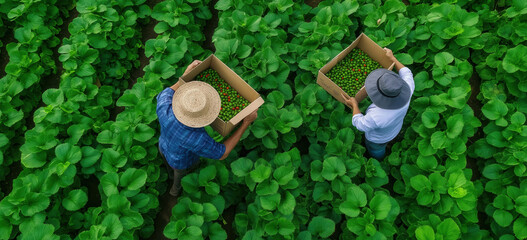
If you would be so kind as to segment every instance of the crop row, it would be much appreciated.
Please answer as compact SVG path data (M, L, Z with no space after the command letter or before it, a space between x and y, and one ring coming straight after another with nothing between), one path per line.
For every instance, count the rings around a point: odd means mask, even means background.
M63 1L57 4L56 0L33 3L25 3L17 1L3 1L0 11L0 36L4 36L7 31L13 31L14 41L6 44L5 48L9 57L9 61L5 68L6 75L0 79L0 117L1 121L0 126L0 179L4 179L10 170L9 165L21 158L18 149L24 140L19 132L24 132L31 121L31 114L41 100L41 79L56 71L55 63L52 59L52 49L60 43L58 36L59 27L63 22L63 15L67 15L68 10L72 3L71 1Z
M515 238L522 239L527 238L527 213L524 209L526 193L525 188L525 181L527 174L525 162L527 158L527 128L525 124L527 111L527 82L523 76L527 70L527 63L523 60L527 53L527 48L525 44L527 32L522 27L527 19L526 4L515 0L507 6L503 6L503 11L497 12L486 9L477 9L485 26L481 41L481 48L473 52L471 58L475 65L475 69L481 78L481 91L477 98L484 104L481 109L483 122L481 133L482 137L470 146L469 156L478 160L478 168L482 174L481 182L484 193L481 197L482 206L479 210L487 215L485 224L489 225L491 233L495 236L511 239Z
M120 89L107 85L100 86L97 82L98 77L123 83L124 74L132 67L125 68L120 75L111 74L116 72L114 66L137 61L137 20L149 15L149 8L140 3L102 3L94 8L90 1L78 1L75 6L79 14L68 27L71 37L63 39L59 51L59 60L64 64L59 89L51 88L42 93L42 100L45 106L38 108L33 115L34 127L25 132L25 141L20 149L22 153L21 161L24 169L13 182L13 191L0 202L2 209L2 222L10 222L0 238L7 238L19 235L22 239L29 238L39 239L60 236L69 237L74 232L79 232L80 239L92 239L92 234L111 236L126 228L125 234L132 237L134 228L141 226L141 216L138 212L122 207L131 204L128 200L114 196L111 201L107 198L99 199L89 199L92 205L102 202L100 207L89 208L84 212L79 212L88 202L88 194L98 196L97 189L88 189L86 183L89 175L95 173L95 169L90 167L100 160L101 153L95 137L101 126L109 117L108 106L113 105L112 94ZM126 219L121 226L106 230L105 224L114 224L117 217ZM105 152L102 157L106 160L116 156ZM131 178L129 171L122 179ZM133 61L122 61L128 57ZM12 57L10 63L17 59Z

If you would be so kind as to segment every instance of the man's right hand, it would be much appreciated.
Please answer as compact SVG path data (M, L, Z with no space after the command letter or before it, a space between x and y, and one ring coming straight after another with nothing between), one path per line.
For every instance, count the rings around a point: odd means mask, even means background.
M244 132L246 131L249 126L257 117L257 113L258 109L256 109L256 110L244 118L243 122L239 128L226 140L224 141L225 149L226 149L224 155L218 160L222 160L228 157L229 154L239 141Z
M405 66L398 61L393 54L392 50L388 49L389 48L384 48L385 52L386 50L386 55L389 59L395 63L395 67L398 72L401 69L405 67Z
M394 61L398 61L397 60L393 54L392 50L387 48L384 48L384 49L386 52L386 56L392 60Z
M345 104L351 108L355 108L353 107L358 106L358 104L357 100L353 97L348 97L345 95L341 93L341 96L344 98Z
M251 124L257 117L257 113L258 109L257 109L254 111L246 117L244 118L243 123L249 125L247 124Z

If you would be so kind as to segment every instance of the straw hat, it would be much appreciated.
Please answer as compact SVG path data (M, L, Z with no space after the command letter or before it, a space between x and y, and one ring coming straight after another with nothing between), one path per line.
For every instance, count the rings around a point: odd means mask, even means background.
M216 119L219 114L221 106L221 100L217 91L210 85L201 81L193 81L181 85L176 91L173 96L172 103L172 107L174 114L178 121L187 126L195 128L198 128L206 126L210 124Z
M368 95L374 104L383 109L398 109L404 106L409 102L411 95L411 91L409 85L397 74L392 71L383 68L372 71L365 80L365 88Z

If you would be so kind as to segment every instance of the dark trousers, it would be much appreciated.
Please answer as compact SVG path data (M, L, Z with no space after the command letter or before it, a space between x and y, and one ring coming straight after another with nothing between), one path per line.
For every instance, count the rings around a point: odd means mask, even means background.
M159 146L158 147L161 156L163 159L168 172L170 178L173 178L173 183L171 188L169 194L173 196L178 197L181 191L181 179L189 173L195 170L199 165L199 161L196 161L190 168L184 169L176 169L171 167L168 163L166 159Z
M380 144L371 142L367 139L365 139L365 144L368 152L370 156L378 160L384 159L387 143Z

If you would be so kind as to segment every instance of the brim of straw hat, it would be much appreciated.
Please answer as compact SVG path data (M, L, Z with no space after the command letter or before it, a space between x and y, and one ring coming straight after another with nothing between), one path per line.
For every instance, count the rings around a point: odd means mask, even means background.
M410 88L406 82L400 78L400 76L392 71L383 68L372 71L368 76L365 81L365 89L368 95L374 104L379 107L385 109L397 109L401 108L407 104L410 100L411 92ZM380 92L378 88L377 82L383 74L391 74L395 81L398 79L403 82L400 94L396 97L387 97Z
M204 82L200 81L191 81L180 86L175 92L173 96L172 102L172 106L173 112L178 121L185 125L189 127L195 128L199 128L207 126L211 124L218 116L220 111L221 105L221 99L217 91L210 85ZM196 115L189 114L183 107L184 102L190 100L185 98L186 92L197 90L203 93L206 99L205 107L205 111Z

